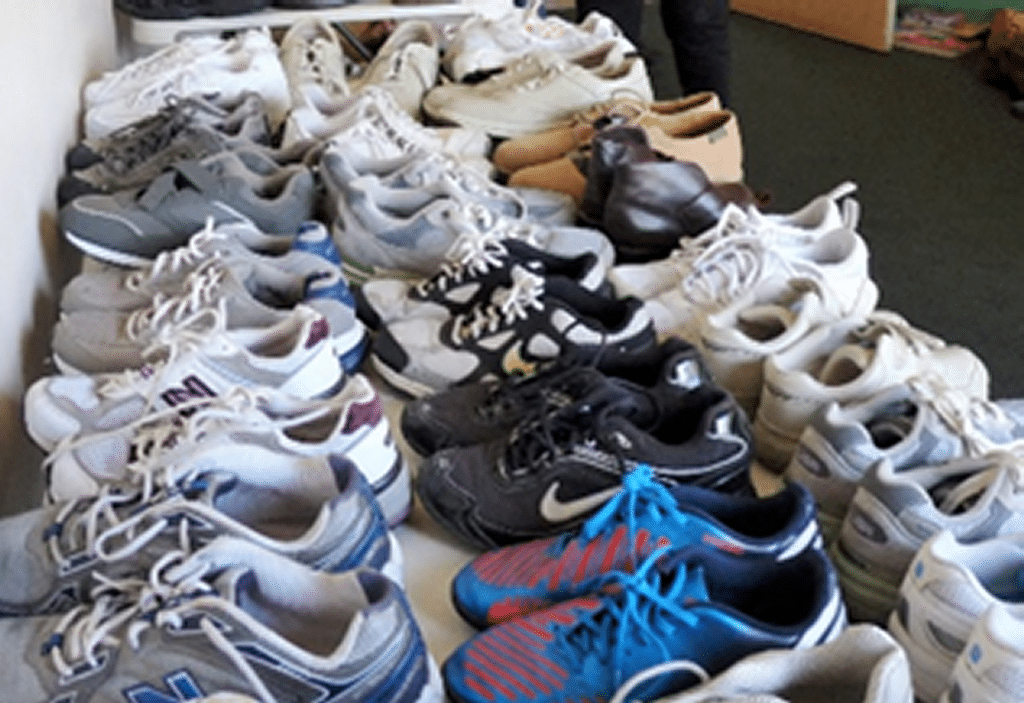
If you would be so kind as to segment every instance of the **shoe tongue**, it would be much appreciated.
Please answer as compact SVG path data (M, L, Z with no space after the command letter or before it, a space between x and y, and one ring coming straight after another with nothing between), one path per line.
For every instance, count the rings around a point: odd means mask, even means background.
M874 351L854 344L846 344L836 350L828 357L817 376L819 381L827 385L842 385L848 383L857 378L869 367L874 356Z
M691 564L688 557L693 551L688 549L683 549L674 553L670 552L664 556L655 571L658 575L659 583L658 589L661 594L670 597L673 601L684 605L710 601L704 566L697 564Z
M687 392L700 389L707 381L699 358L695 351L684 351L676 354L664 364L662 372L663 381L667 386Z
M243 566L235 566L224 569L213 581L214 589L221 598L234 605L241 606L243 595L256 589L256 576L251 568Z

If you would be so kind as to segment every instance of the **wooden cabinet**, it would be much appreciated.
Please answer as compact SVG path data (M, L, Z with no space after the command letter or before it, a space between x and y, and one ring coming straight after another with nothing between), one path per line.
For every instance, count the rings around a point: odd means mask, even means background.
M888 51L892 48L896 11L896 0L731 0L731 8L736 11L829 37L881 51Z

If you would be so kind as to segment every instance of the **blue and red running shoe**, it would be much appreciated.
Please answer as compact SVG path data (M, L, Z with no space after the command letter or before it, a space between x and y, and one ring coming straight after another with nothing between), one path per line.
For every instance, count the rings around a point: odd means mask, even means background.
M811 493L799 484L788 484L781 492L769 498L734 495L689 485L667 487L656 480L650 466L642 465L623 477L621 490L579 528L554 537L543 538L486 552L468 563L452 581L452 599L457 611L471 624L481 629L592 592L604 576L613 571L630 572L656 549L666 545L681 547L699 542L736 554L763 557L775 561L791 558L810 546L822 546Z
M601 590L484 630L458 648L444 663L442 673L451 703L597 703L609 700L621 687L629 691L629 699L648 700L689 688L748 655L762 650L810 647L830 641L842 631L847 621L834 569L822 549L808 548L791 559L778 562L746 558L699 543L682 549L663 548L652 553L632 575L618 572L608 576Z

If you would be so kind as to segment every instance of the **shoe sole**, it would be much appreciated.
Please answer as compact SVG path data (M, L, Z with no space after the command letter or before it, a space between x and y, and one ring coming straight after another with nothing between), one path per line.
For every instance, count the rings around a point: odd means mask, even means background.
M70 231L64 230L65 238L82 252L91 257L100 261L117 265L136 268L148 266L152 263L150 259L107 248L85 239Z
M381 377L390 385L396 389L414 398L420 398L435 393L436 389L409 378L394 370L376 355L371 353L370 357L374 368Z

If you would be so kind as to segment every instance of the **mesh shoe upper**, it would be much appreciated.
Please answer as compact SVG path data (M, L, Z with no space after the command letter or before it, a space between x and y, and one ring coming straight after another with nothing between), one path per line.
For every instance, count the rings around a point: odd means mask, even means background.
M621 490L577 530L557 536L491 551L472 560L452 581L452 597L459 614L478 627L485 627L539 610L561 601L594 592L608 573L615 571L630 572L657 548L668 545L678 548L700 541L729 552L773 559L789 559L811 545L820 546L820 536L814 519L812 501L806 491L793 483L770 499L730 495L693 486L678 485L668 488L656 482L649 467L642 466L624 476Z

